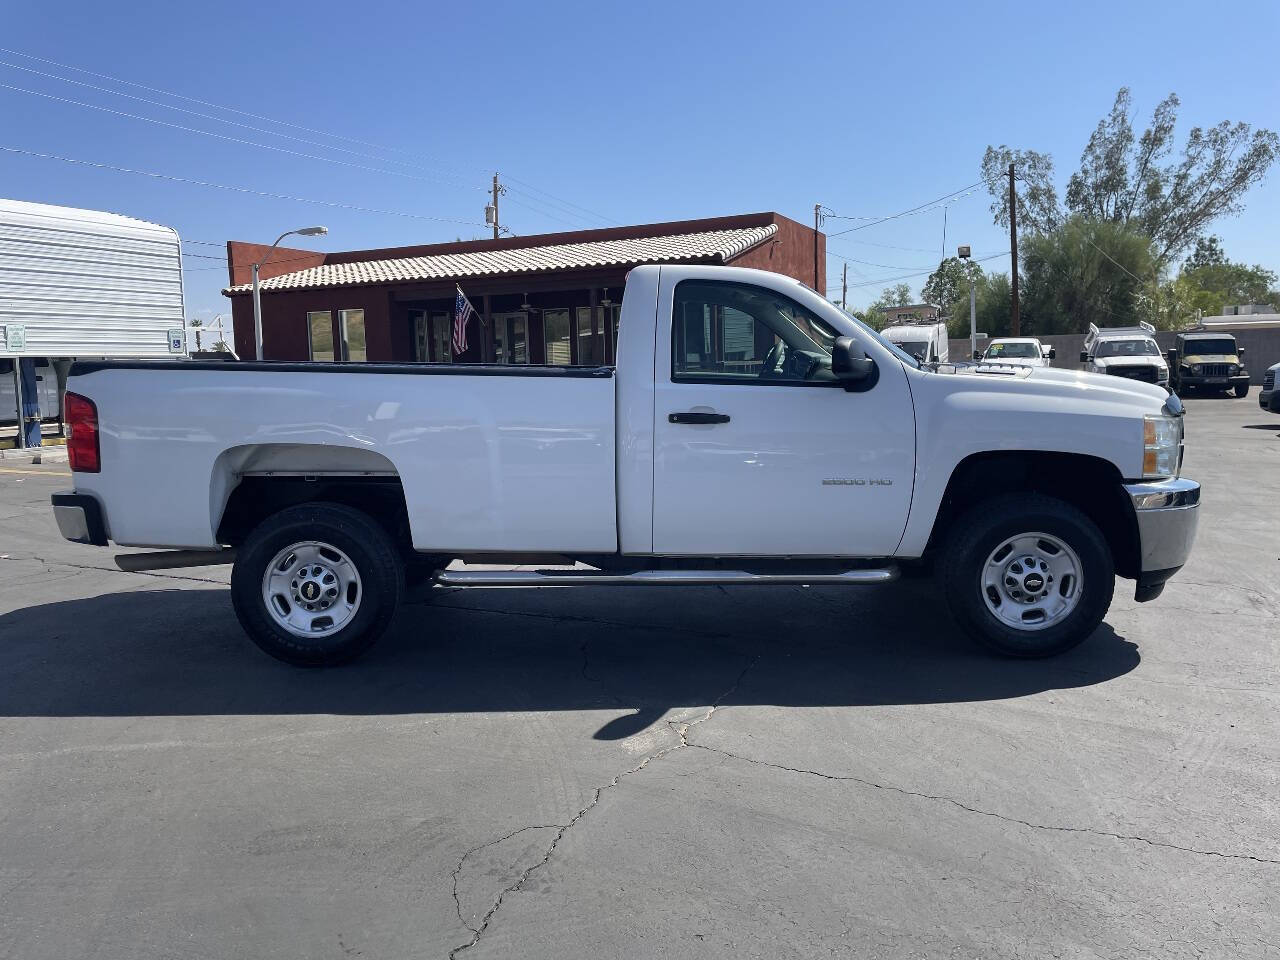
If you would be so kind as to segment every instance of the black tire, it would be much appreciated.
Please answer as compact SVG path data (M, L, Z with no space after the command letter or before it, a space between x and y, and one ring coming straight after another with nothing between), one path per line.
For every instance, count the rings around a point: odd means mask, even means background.
M1060 500L1037 494L1020 494L987 501L968 511L953 527L940 568L943 587L952 614L965 632L987 648L1010 657L1035 658L1053 656L1075 647L1093 633L1109 609L1114 590L1114 564L1108 544L1096 525L1083 512ZM1080 563L1079 597L1074 608L1060 621L1036 630L1010 627L991 612L984 595L982 577L988 557L1008 538L1029 532L1046 533L1061 540L1076 553Z
M1246 397L1249 391L1249 383L1235 384L1234 391L1235 398L1242 398Z
M288 508L259 523L239 549L230 580L233 604L243 629L260 649L277 659L298 666L332 666L351 661L365 652L386 630L399 602L403 587L403 567L395 544L381 525L361 511L336 503L311 503ZM299 636L282 627L267 608L263 587L267 567L285 547L314 540L341 550L360 576L351 620L339 630L322 637Z

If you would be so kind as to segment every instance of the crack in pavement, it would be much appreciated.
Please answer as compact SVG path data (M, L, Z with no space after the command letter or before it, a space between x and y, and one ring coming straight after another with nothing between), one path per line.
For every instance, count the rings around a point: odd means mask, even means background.
M833 781L852 783L899 795L945 803L972 814L999 820L1037 830L1090 835L1097 837L1140 843L1154 847L1175 850L1181 852L1226 859L1244 860L1273 865L1280 865L1280 860L1260 857L1247 854L1231 853L1185 846L1149 838L1086 827L1077 827L1039 823L1005 815L975 807L950 797L914 791L891 784L882 783L856 776L831 774L809 769L793 767L747 756L699 743L687 742L687 746L752 764Z
M519 892L535 872L550 862L564 836L596 806L605 792L617 786L624 779L644 769L650 764L682 749L693 746L687 738L691 727L708 722L723 702L734 693L761 657L757 655L750 659L738 674L731 686L721 693L702 715L684 721L668 721L668 725L677 733L678 742L646 756L633 766L615 776L605 784L594 787L589 801L564 824L547 824L526 826L498 839L483 844L464 853L453 872L453 896L459 920L473 933L470 940L451 949L448 955L450 960L477 945L510 894ZM468 858L479 851L530 830L552 828L557 830L540 860L521 872L515 881L502 890L477 926L473 927L464 920L457 889L458 879Z
M46 569L54 567L61 567L69 569L151 577L163 579L180 580L213 584L221 586L228 586L227 581L206 578L160 573L152 571L126 571L111 567L103 567L92 565L71 563L58 560L51 560L36 556L18 556L7 554L0 557L0 561L16 561L41 563Z

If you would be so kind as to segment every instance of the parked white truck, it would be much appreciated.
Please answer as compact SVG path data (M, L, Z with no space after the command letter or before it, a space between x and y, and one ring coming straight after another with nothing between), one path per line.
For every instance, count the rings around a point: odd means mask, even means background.
M1181 476L1183 410L1177 398L1151 384L1053 369L920 364L798 282L773 273L715 266L642 266L627 279L615 369L304 363L86 362L74 368L67 401L74 491L53 495L57 523L69 540L181 549L116 558L128 570L234 561L231 594L240 622L254 641L271 655L296 664L333 664L359 655L386 629L409 574L461 586L740 584L872 584L893 580L901 562L936 556L939 584L957 621L974 638L1007 655L1033 657L1062 652L1089 636L1109 609L1116 575L1136 580L1136 600L1152 600L1189 555L1196 528L1200 487ZM750 325L751 372L725 358L726 317ZM478 562L543 566L537 570L482 569Z

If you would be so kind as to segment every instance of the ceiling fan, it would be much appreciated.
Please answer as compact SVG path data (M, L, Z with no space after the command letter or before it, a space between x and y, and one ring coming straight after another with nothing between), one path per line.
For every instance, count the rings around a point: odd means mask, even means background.
M532 306L528 301L527 292L523 296L523 301L521 304L519 309L527 313L540 312L542 308Z

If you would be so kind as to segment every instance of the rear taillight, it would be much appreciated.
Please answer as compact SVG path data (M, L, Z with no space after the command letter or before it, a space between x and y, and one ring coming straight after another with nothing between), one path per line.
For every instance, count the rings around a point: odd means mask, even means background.
M67 445L69 462L72 472L100 472L100 458L98 416L96 406L90 399L76 393L66 392L64 400L64 417L70 432Z

